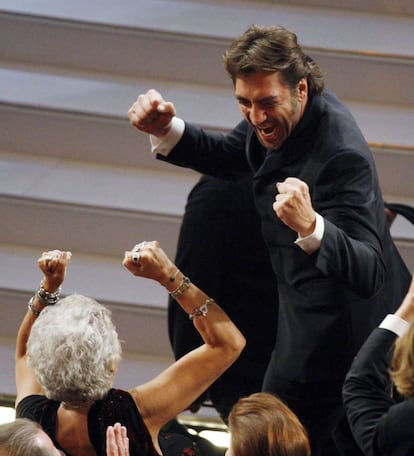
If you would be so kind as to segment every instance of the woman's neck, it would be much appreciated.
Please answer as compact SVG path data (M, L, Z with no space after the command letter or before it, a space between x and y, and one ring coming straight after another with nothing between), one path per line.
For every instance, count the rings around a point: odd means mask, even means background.
M63 402L63 400L60 404L60 407L66 410L71 411L77 411L79 412L84 411L88 411L91 406L93 402L89 401L85 402L78 401L68 402Z

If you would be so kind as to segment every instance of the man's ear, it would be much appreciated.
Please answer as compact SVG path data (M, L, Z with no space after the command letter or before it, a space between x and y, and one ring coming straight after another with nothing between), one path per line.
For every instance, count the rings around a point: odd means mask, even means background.
M298 101L302 101L307 98L308 94L308 85L307 80L304 76L298 83L297 88L297 93Z

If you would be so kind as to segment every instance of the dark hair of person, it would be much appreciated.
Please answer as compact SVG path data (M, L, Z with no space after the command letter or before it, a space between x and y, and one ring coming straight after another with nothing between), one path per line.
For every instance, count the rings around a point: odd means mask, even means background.
M314 60L305 54L298 43L296 35L283 27L277 26L264 27L253 24L244 34L233 42L224 54L224 65L233 82L238 78L246 77L257 72L278 72L287 86L293 91L301 79L307 77L309 97L320 94L324 87L324 74Z

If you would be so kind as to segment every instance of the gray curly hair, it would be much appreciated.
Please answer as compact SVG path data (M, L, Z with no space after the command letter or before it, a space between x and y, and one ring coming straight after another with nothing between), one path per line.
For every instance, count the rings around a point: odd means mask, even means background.
M112 385L115 370L121 358L121 346L116 329L111 319L111 312L95 300L78 294L72 294L60 300L56 305L45 308L33 325L27 344L27 359L38 381L48 398L64 402L85 402L101 399Z

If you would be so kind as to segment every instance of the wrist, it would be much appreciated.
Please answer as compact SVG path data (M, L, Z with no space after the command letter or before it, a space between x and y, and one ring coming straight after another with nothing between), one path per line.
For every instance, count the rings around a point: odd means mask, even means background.
M313 234L315 230L316 226L316 215L314 215L313 221L308 224L308 227L304 229L299 232L300 237L304 238Z
M172 289L176 288L176 284L177 284L179 279L178 275L182 274L180 270L175 266L173 266L164 280L160 281L160 284L165 287L169 292L169 287Z
M177 271L179 272L175 276L175 280L171 282L171 281L165 284L167 290L172 298L175 299L181 296L190 288L191 282L189 278L184 275L181 271Z
M54 293L58 292L61 288L61 284L57 283L46 278L45 278L40 282L39 289L43 289L45 292L50 293Z
M151 134L156 137L160 140L163 140L170 132L172 128L172 119L168 124L156 131L155 131L152 133Z
M51 292L46 290L48 289L43 285L43 282L41 282L38 290L37 291L35 295L38 301L45 306L50 305L54 305L60 299L61 287L60 287L55 291Z
M56 304L59 301L60 297L61 288L60 287L56 290L56 287L53 287L56 291L52 292L48 291L50 288L46 282L41 281L39 288L36 292L34 296L29 300L28 304L28 308L36 318L40 315L41 311L47 306Z
M414 293L407 293L402 303L399 308L395 311L395 315L405 320L410 323L414 321Z
M41 303L37 297L37 294L35 294L35 295L31 297L28 303L28 308L31 312L36 318L40 315L41 311L46 307L45 305Z
M39 288L34 295L28 302L28 309L32 312L35 317L38 317L43 309L48 306L56 304L59 301L60 297L61 288L59 287L57 291L53 292L48 292L44 287L41 281Z

